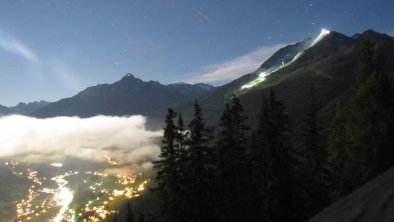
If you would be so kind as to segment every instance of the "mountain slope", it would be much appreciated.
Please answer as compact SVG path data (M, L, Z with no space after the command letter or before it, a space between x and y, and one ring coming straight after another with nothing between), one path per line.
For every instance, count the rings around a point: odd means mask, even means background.
M260 108L263 94L268 92L269 88L274 87L277 97L282 99L292 120L297 124L303 119L308 102L310 81L315 83L316 96L320 109L324 111L330 110L335 101L346 98L346 94L351 88L357 68L358 54L361 44L366 39L371 39L376 45L385 65L384 72L389 75L394 74L394 41L392 37L369 30L361 34L351 37L335 32L326 33L323 37L309 38L299 43L281 49L259 67L255 72L245 75L198 98L206 116L207 122L211 125L215 125L219 119L225 104L233 93L239 95L246 112L249 116L252 126L256 121L258 112ZM192 104L187 102L174 108L183 113L186 119L190 119ZM309 48L304 46L309 44Z
M190 100L212 89L208 86L199 84L194 85L186 84L179 84L163 85L158 82L153 81L145 82L135 77L131 74L127 74L121 80L111 84L103 84L87 88L73 97L63 99L48 105L32 113L32 116L39 117L68 116L73 116L88 117L101 114L104 115L129 115L136 114L147 115L155 110Z

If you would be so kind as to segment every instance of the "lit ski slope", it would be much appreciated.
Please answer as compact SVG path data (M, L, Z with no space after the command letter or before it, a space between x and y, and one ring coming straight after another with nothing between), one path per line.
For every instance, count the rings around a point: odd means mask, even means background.
M282 64L276 67L275 66L271 67L264 71L260 69L259 72L258 77L254 80L246 84L241 87L241 91L244 91L254 87L259 84L263 82L266 78L266 77L279 70L280 70L289 65L300 58L304 52L306 50L314 46L326 36L330 33L330 31L326 29L322 29L319 35L302 51L295 55L291 61L287 63L282 62Z

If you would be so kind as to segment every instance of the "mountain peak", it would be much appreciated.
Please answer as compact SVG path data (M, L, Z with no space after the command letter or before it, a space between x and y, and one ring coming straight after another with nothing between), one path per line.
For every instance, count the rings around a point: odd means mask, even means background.
M122 79L136 79L136 78L132 73L128 73L124 75Z
M346 44L350 43L348 42L353 40L349 37L341 33L334 31L330 31L329 35L328 33L319 43L316 44L322 44L327 45L327 44L332 45L336 45L339 43Z
M358 33L352 36L355 39L360 40L364 40L369 39L374 41L375 40L383 40L381 39L391 40L394 38L384 33L381 33L371 29L369 29L361 33Z
M144 81L140 79L135 77L133 74L129 73L126 74L126 76L125 74L119 82L118 80L119 84L123 85L126 84L126 85L133 84L140 84Z
M331 45L348 40L348 37L340 33L334 31L330 31L326 29L322 29L319 35L313 37L309 37L300 42L286 46L280 49L276 52L258 68L267 73L271 73L279 68L284 66L285 64L289 64L297 59L305 51L317 45Z
M149 115L179 103L188 102L201 95L209 91L201 86L197 86L188 84L182 85L164 85L156 81L144 81L135 77L132 73L127 73L122 79L111 84L102 84L90 87L69 98L62 99L34 112L31 116L41 117L64 116L72 116L89 117L97 115L133 115L137 114L144 115Z
M171 85L189 85L187 83L183 82L178 82L170 84Z
M213 89L216 88L212 85L204 83L198 83L193 85L196 86L200 88L208 91Z
M27 104L23 102L20 102L16 105L17 107L26 106Z

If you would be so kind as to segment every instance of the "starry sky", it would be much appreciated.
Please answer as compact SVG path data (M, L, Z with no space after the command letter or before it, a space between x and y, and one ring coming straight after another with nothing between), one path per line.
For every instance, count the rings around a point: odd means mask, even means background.
M154 80L167 84L181 81L190 83L205 82L217 85L223 84L254 70L278 49L288 44L300 41L307 37L318 35L323 27L349 35L364 31L369 28L394 35L394 0L388 0L229 0L66 0L0 0L0 104L10 106L23 102L42 100L52 101L71 96L89 86L98 84L115 82L128 72L145 81Z

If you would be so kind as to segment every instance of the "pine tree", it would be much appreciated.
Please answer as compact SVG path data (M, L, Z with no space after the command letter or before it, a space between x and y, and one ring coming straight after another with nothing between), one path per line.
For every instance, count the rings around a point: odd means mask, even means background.
M226 104L226 106L222 116L220 125L221 131L219 132L218 139L216 143L217 157L217 171L219 180L218 184L219 196L219 203L218 203L220 218L223 221L247 221L250 214L248 189L245 188L249 184L248 169L248 163L246 155L247 141L246 135L249 128L245 123L247 119L246 115L242 115L243 109L238 98L234 95L232 98L232 105ZM228 195L229 193L233 193L233 195Z
M118 213L114 214L113 219L112 221L115 222L117 222L117 214Z
M156 179L158 183L158 189L161 196L163 200L164 212L166 212L167 219L174 222L179 221L179 213L178 209L179 203L179 190L178 181L179 177L176 160L177 156L176 147L176 141L178 133L175 125L173 120L177 116L173 109L169 108L168 113L166 117L166 125L164 129L164 133L162 142L163 146L161 147L160 160L154 162L157 172Z
M220 127L221 131L219 132L215 147L216 152L215 169L217 177L216 184L218 192L216 194L215 203L216 215L220 221L228 221L233 217L232 214L234 211L229 210L234 201L230 200L232 196L228 195L228 194L232 188L232 181L233 177L230 165L233 161L234 157L232 155L229 151L234 143L234 139L232 131L232 126L231 109L229 104L227 103L225 107L224 111L220 120Z
M256 147L253 148L254 158L255 156L254 165L257 191L256 195L261 201L255 203L263 209L260 216L261 221L294 221L292 209L294 191L293 189L294 181L292 177L291 167L294 160L292 159L289 144L289 120L285 112L284 106L281 101L276 99L272 88L268 98L263 95L263 103L260 115L258 129L256 133Z
M143 214L141 211L139 218L139 222L145 222L145 219Z
M331 201L335 201L344 195L351 192L355 187L361 183L357 177L355 172L359 171L357 165L353 160L349 154L350 152L348 138L346 134L346 113L347 113L345 104L338 103L335 110L335 115L329 127L328 135L327 142L328 140L327 149L329 152L329 185L331 189L330 193L330 197Z
M325 152L322 147L322 141L318 121L314 85L315 84L311 83L310 88L310 95L309 108L308 113L303 125L302 130L302 138L304 153L311 157L309 158L310 162L311 168L315 168L318 167L318 162L325 158L324 153ZM316 157L319 156L319 158Z
M131 207L129 201L127 204L126 220L126 222L133 222L134 220L134 214Z
M359 68L356 77L356 83L348 103L340 109L337 109L335 122L339 122L337 126L333 126L331 130L328 147L335 154L332 158L332 176L339 186L334 192L334 197L339 197L351 191L389 167L393 165L394 157L390 139L390 132L392 128L391 118L388 111L388 96L389 86L386 77L382 72L382 64L379 58L374 45L371 41L367 41L361 47L359 61Z
M187 213L189 210L189 203L188 186L189 181L188 180L189 176L188 165L189 161L188 157L186 141L189 134L188 133L185 128L183 120L181 113L178 113L178 120L176 140L175 148L176 150L176 164L178 176L178 180L177 184L179 189L177 191L177 215L178 221L183 221L187 220L189 215Z
M268 140L268 126L269 128L268 119L269 119L268 114L268 100L265 94L263 94L263 101L258 120L258 126L257 131L253 133L252 143L251 148L253 170L252 172L254 180L252 181L252 185L254 192L254 197L252 201L254 207L251 209L255 218L261 218L261 221L269 221L268 214L267 204L265 200L265 195L267 183L267 170L270 160L271 156L266 144Z
M186 146L185 141L186 143L186 138L188 134L186 131L181 113L179 113L178 116L178 120L177 133L176 140L177 144L176 145L176 149L178 150L179 158L182 159L186 159L186 158L182 156L186 155Z
M306 119L305 119L301 129L301 148L300 152L302 156L301 163L301 169L299 170L298 177L299 182L302 186L302 192L306 193L306 197L303 197L299 202L305 208L301 211L305 212L301 217L306 220L318 212L329 203L328 191L326 182L327 180L327 158L328 156L323 143L321 124L318 117L314 85L312 82L310 88L310 95L309 110Z
M388 93L389 87L387 78L382 72L382 64L375 49L375 45L370 41L366 41L362 47L359 62L359 72L358 72L355 92L350 100L350 111L354 113L349 116L349 123L346 125L349 132L351 146L358 161L367 170L366 180L376 175L386 169L393 164L393 155L388 138L390 138L389 131L391 127L389 122L388 111Z
M245 161L241 159L245 156L245 152L247 145L248 141L247 140L247 133L250 128L251 127L247 126L245 122L248 118L247 116L242 114L244 110L240 102L239 98L234 95L233 94L231 112L231 116L233 124L234 132L234 136L236 137L235 146L239 148L235 151L237 151L239 155L240 158L237 158L241 161Z
M187 191L190 198L190 208L189 210L190 214L189 221L213 221L212 204L212 200L214 189L214 185L213 162L212 163L213 153L211 143L212 138L210 130L205 127L202 111L197 102L194 103L194 113L193 118L189 125L190 135L187 142L188 146L188 170L189 174Z

